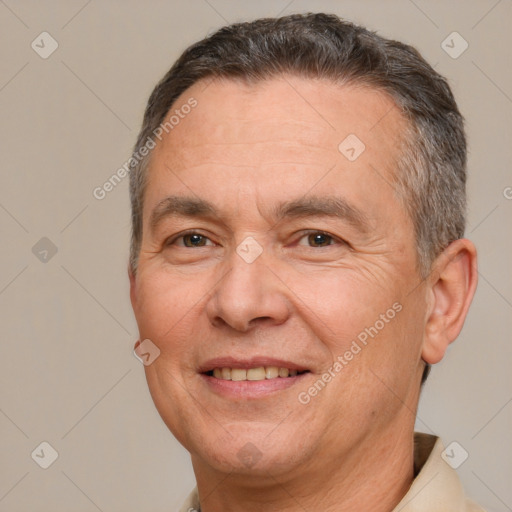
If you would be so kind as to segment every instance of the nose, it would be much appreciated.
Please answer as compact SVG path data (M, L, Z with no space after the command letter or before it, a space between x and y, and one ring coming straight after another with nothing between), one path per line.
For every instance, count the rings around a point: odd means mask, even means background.
M246 332L258 326L268 326L279 325L285 322L290 314L290 303L286 295L287 288L274 269L271 270L271 262L262 255L250 264L234 252L230 260L230 269L220 281L212 294L206 307L207 314L212 324L216 327L223 327L227 326L239 332Z

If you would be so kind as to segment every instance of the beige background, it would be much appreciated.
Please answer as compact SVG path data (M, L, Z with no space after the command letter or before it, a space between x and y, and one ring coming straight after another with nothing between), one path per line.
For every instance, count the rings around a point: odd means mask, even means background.
M227 22L301 11L328 11L364 24L382 34L413 44L451 83L466 119L470 144L469 217L468 233L480 250L480 285L464 332L432 375L421 400L418 429L441 434L446 444L456 440L470 455L458 470L470 495L493 511L512 510L512 442L511 330L512 326L511 238L512 200L511 156L512 80L511 0L437 1L339 1L263 0L244 2L227 0L147 1L50 1L0 0L0 103L1 107L0 264L1 351L0 366L0 512L175 511L195 482L187 455L162 424L147 390L142 367L131 351L138 334L129 303L126 270L130 226L127 179L101 200L93 198L93 188L100 186L126 161L138 130L145 104L152 87L186 46ZM469 43L469 48L455 60L440 47L443 40L455 30ZM46 471L36 464L30 454L44 440L60 454ZM30 46L46 30L60 46L45 60ZM44 242L32 248L44 236L58 248L54 256Z

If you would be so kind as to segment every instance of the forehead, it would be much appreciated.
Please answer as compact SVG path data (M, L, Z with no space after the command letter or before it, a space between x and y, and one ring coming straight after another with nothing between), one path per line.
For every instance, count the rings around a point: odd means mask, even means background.
M378 209L393 195L392 183L406 122L391 98L383 92L364 86L345 86L328 81L283 76L251 84L233 80L200 81L183 93L170 110L166 119L174 116L172 129L158 142L151 159L149 184L145 201L149 208L171 193L193 194L218 203L227 202L236 196L241 204L244 197L250 202L258 198L267 202L299 197L314 188L316 194L331 192L341 186L343 193L360 204L373 195L374 203L369 216L379 216ZM180 109L192 100L198 104L192 109Z
M339 156L339 144L350 134L356 135L370 152L380 152L382 158L396 155L399 144L399 134L403 133L406 123L391 97L384 92L362 85L340 85L327 80L298 78L293 76L284 76L249 84L239 80L226 80L200 81L183 93L172 108L167 117L172 116L173 112L192 98L197 101L197 107L176 125L159 149L172 146L171 154L184 163L197 154L190 150L200 141L208 144L211 151L222 152L228 144L240 144L240 152L234 147L229 148L231 158L246 158L247 144L251 145L251 155L259 159L254 163L265 163L271 159L273 153L268 150L279 147L280 154L296 154L295 149L284 143L286 138L292 138L295 143L305 145L301 157L306 157L308 162L315 162L315 150L328 150ZM234 164L247 163L234 160Z

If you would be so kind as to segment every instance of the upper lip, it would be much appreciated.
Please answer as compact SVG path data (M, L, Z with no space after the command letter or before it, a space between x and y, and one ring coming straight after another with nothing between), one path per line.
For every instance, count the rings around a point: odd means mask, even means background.
M224 368L249 369L253 368L274 366L274 367L291 369L299 371L306 371L310 370L306 366L289 361L270 357L259 356L257 357L240 359L227 356L225 357L220 357L209 360L200 365L199 372L202 373L208 372L216 368Z

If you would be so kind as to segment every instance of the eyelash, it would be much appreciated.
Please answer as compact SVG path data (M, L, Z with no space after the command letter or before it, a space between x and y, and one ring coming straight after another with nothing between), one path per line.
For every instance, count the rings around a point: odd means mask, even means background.
M331 243L328 244L327 247L334 245L336 244L334 243L345 243L340 239L329 233L324 231L314 230L307 230L303 232L302 233L298 241L299 242L305 237L309 237L315 235L321 235L329 238ZM317 248L322 248L327 246L310 246L308 247Z
M319 230L304 230L301 235L297 242L298 245L303 245L298 243L305 237L308 237L312 235L322 235L330 239L330 243L326 246L308 246L314 248L320 248L329 247L338 243L348 245L345 241L327 232ZM166 246L170 246L174 244L179 240L183 240L187 236L193 235L197 235L212 242L210 238L197 231L191 230L182 233L166 241ZM189 246L181 245L181 247L188 248L193 248ZM198 247L205 247L203 246L195 246Z
M207 239L211 241L210 238L197 231L193 230L189 230L189 231L182 232L182 233L174 237L172 237L165 242L165 245L168 246L174 245L177 241L181 239L182 240L187 236L193 235L197 235ZM187 248L191 248L186 246L182 245L182 247Z

